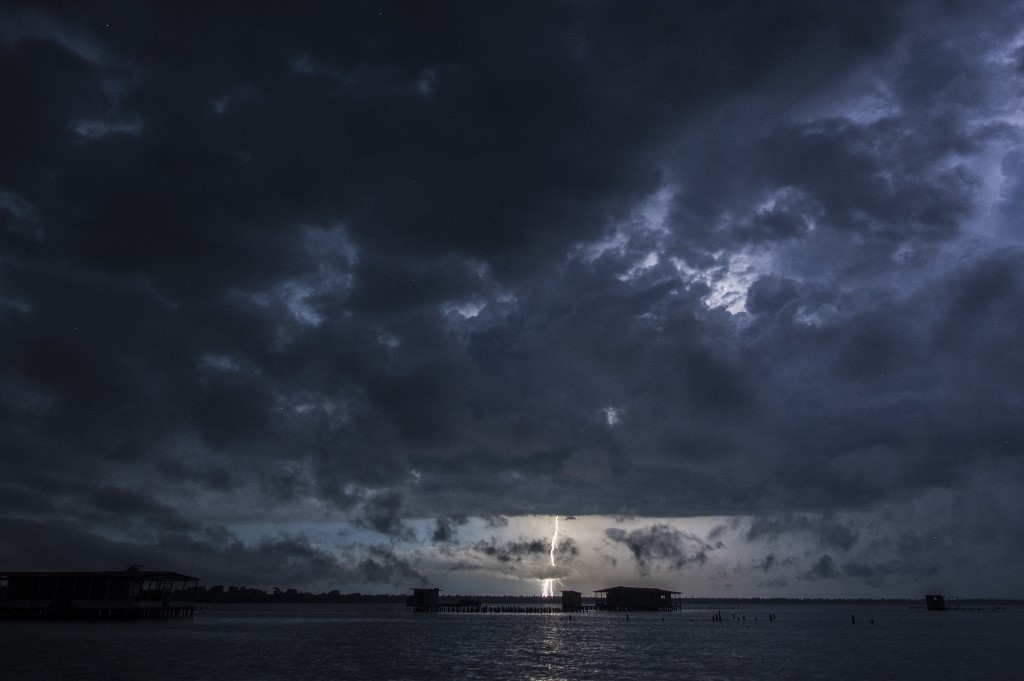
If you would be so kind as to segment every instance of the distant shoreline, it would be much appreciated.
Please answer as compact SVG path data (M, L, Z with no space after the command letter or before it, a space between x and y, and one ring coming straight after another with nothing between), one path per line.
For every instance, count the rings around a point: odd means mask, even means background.
M352 593L344 594L336 591L325 593L298 592L292 589L275 593L242 587L229 587L221 591L215 587L197 594L195 603L332 604L358 604L363 603L406 604L407 594L372 594ZM715 605L837 605L848 604L903 605L912 606L923 605L924 597L915 598L796 598L774 597L770 598L696 597L679 599L684 608L688 606L699 608ZM536 603L556 605L561 603L560 596L546 597L534 595L486 595L451 593L443 596L443 600L474 599L490 603ZM958 598L958 606L1024 605L1024 598ZM593 598L584 597L586 603Z

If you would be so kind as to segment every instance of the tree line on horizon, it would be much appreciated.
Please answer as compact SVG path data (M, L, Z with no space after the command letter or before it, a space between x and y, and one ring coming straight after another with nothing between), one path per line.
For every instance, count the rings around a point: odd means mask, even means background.
M318 593L299 590L291 587L284 589L275 587L269 591L245 586L233 586L215 585L210 587L199 586L194 589L194 600L199 603L405 603L409 594L364 594L360 592L341 593L338 589ZM496 595L484 597L493 602L535 602L539 600L551 602L560 602L560 597L547 597L523 595ZM447 594L446 599L455 599L466 596L460 594Z
M391 603L404 604L409 594L364 594L360 592L343 593L337 589L320 593L299 590L291 587L284 589L274 587L270 591L246 586L233 586L215 585L210 587L199 586L194 589L194 601L198 603ZM796 598L774 597L769 598L747 597L686 597L680 600L699 606L704 604L783 603L822 604L833 603L868 603L917 604L924 598ZM546 597L534 595L479 595L445 594L445 600L472 597L494 603L509 603L540 602L557 603L561 600L559 596ZM1017 602L1019 599L961 599L963 603Z

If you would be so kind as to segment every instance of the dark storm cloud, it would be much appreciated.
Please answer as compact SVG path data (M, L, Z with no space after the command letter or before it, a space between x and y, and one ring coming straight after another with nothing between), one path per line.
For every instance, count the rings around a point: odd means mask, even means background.
M812 565L811 569L799 578L804 579L834 579L843 576L860 581L869 586L879 587L894 578L909 578L917 583L933 578L942 571L942 559L927 560L922 558L919 546L908 550L915 552L901 558L880 561L871 559L846 561L839 565L828 555L824 555ZM904 537L901 541L906 542L908 538Z
M446 518L438 518L436 521L436 526L431 538L435 542L450 542L455 540L455 529L450 519Z
M24 537L17 547L6 547L0 555L5 564L18 564L30 569L118 569L128 564L140 564L144 566L177 565L184 573L201 575L207 585L220 583L253 586L259 588L308 584L322 588L371 583L387 587L426 582L412 560L398 555L388 546L374 545L349 550L343 562L302 535L267 537L248 545L222 528L208 527L192 536L179 532L163 533L151 544L126 541L115 541L90 532L77 523L55 521L39 522L3 517L0 527L5 536Z
M833 579L839 577L840 573L830 555L824 554L816 561L808 572L802 577L805 579Z
M369 547L367 557L359 561L348 576L356 580L392 586L402 586L409 582L425 584L427 579L408 560L396 555L394 551L386 547L380 546Z
M507 517L499 515L488 515L483 517L486 527L494 529L508 527L509 522Z
M402 509L404 498L401 493L393 490L371 493L363 499L353 519L357 526L370 528L382 534L394 537L412 537L412 531L402 523L403 514Z
M493 537L488 541L479 541L472 546L473 550L503 563L522 562L524 558L548 553L550 549L550 540L542 539L531 539L521 536L518 541L503 542Z
M534 580L561 579L572 573L580 558L580 547L576 540L563 534L559 538L553 556L553 564L551 564L551 538L537 539L522 535L510 540L494 537L467 545L464 550L464 555L471 557L472 563L462 560L457 563L454 569L460 569L471 564L480 569L481 564L487 571L517 578Z
M9 517L0 519L0 531L6 536L18 538L17 544L4 543L0 558L5 564L22 566L26 569L102 570L119 569L128 564L138 564L144 567L174 565L187 574L201 575L207 584L224 583L268 586L273 584L340 583L355 576L337 558L300 536L265 537L253 544L246 544L222 528L208 527L197 533L165 532L149 543L113 539L94 533L74 522L53 520L37 521Z
M666 569L678 571L693 565L703 565L707 562L709 552L722 548L722 544L712 545L689 533L681 531L666 524L657 524L649 527L633 530L628 532L620 528L608 528L604 533L612 542L624 544L633 555L642 576L646 577L653 571Z
M1017 241L1021 239L1022 226L1019 218L1024 211L1024 149L1017 148L1008 152L1001 160L1001 171L1005 178L999 210L1003 219L1000 225L1000 232L1006 236Z
M883 585L888 580L906 578L918 583L932 579L941 573L944 567L964 561L966 552L969 561L974 557L970 555L980 548L974 543L977 539L965 533L962 537L941 536L928 532L906 529L876 538L860 551L842 562L840 566L842 573L851 578L861 580L869 586ZM960 524L957 520L949 519L944 526ZM1005 521L1000 520L995 523L996 528Z
M468 523L468 518L464 516L458 516L456 517L440 517L436 519L436 527L430 539L436 543L458 543L457 528Z
M858 537L855 528L828 517L810 517L802 515L793 516L776 516L754 518L745 536L748 541L775 539L787 534L806 533L822 548L848 552L857 542Z
M107 515L112 519L123 522L127 519L162 530L181 531L199 529L200 524L181 516L177 509L162 503L157 503L149 496L132 491L108 486L96 490L87 500L91 510ZM89 512L79 514L80 519Z
M7 103L0 130L0 422L5 474L3 505L18 538L31 526L79 516L101 534L126 518L158 548L163 536L193 536L203 557L226 561L201 528L246 519L340 518L394 540L414 539L410 518L437 518L433 541L454 542L459 518L527 513L754 514L751 541L797 534L831 556L847 556L862 541L857 529L829 519L832 509L865 508L941 486L955 489L991 464L1018 460L1024 441L1016 414L1024 378L1021 132L1013 117L1020 87L1019 8L1014 4L824 3L519 3L515 5L359 3L305 6L286 16L265 10L192 12L163 3L47 9L17 3L0 12L0 71ZM641 567L691 564L706 549L658 524L645 534L607 536L629 547ZM401 556L370 552L351 558L362 578L383 583L417 576ZM852 556L832 570L868 578L884 569ZM339 567L313 552L295 568L305 576ZM303 541L281 540L251 550L303 554ZM493 556L519 557L527 549L492 544Z

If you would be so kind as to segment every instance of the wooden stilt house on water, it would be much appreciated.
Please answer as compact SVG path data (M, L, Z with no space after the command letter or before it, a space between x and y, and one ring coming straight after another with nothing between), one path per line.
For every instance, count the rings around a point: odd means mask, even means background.
M143 571L131 565L126 571L92 572L0 572L0 618L121 619L189 617L193 615L199 578L168 571Z
M406 607L418 612L435 612L439 606L439 588L412 588L413 594L407 597Z
M617 586L599 590L595 592L595 604L597 610L650 611L667 611L681 609L681 602L678 597L680 593L657 588Z
M582 593L578 591L570 590L562 590L561 610L564 612L574 612L583 610Z

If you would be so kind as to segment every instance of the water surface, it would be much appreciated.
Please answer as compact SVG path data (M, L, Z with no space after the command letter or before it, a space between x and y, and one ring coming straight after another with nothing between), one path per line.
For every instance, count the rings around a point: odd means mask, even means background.
M195 679L239 680L386 679L835 679L1022 679L1020 649L1024 636L1024 614L1017 612L929 612L896 605L790 605L721 609L722 622L712 622L712 610L650 613L534 614L417 614L395 605L208 605L191 620L94 623L71 622L0 622L0 654L6 679L156 680Z

